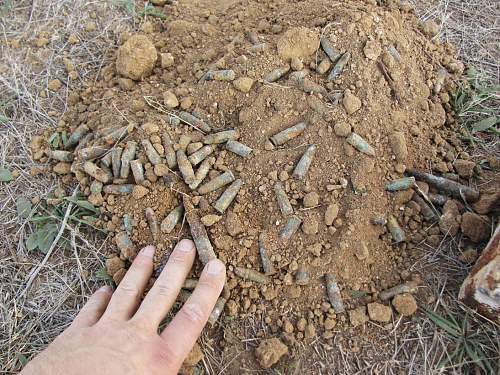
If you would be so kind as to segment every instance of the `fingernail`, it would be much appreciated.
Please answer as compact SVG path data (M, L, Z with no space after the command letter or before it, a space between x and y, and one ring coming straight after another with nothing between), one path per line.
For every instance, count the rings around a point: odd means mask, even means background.
M225 265L220 260L216 259L212 260L207 264L207 274L213 276L219 275L221 273L225 270Z
M107 285L101 287L96 291L99 293L107 293L111 291L111 287Z
M179 251L186 252L190 252L194 248L194 244L191 240L185 239L183 239L178 243L177 248Z
M146 246L146 247L142 249L141 254L145 256L150 257L152 258L155 252L155 247L153 246Z

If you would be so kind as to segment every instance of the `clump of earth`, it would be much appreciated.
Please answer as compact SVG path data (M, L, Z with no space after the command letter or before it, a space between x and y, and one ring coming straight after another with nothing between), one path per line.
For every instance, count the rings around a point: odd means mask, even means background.
M168 233L160 223L188 197L207 232L216 256L228 266L228 279L223 295L225 310L209 330L221 351L227 354L241 349L248 333L243 326L227 323L250 318L266 327L253 333L257 338L274 337L259 344L255 353L240 360L249 368L271 367L284 358L298 356L298 348L320 337L327 342L359 325L367 328L368 320L387 327L394 318L416 314L419 289L404 290L386 299L379 298L380 292L395 286L424 284L422 276L412 271L412 265L421 255L420 244L438 246L445 236L460 233L473 245L489 239L490 214L498 201L498 191L483 192L469 210L456 196L445 195L435 226L429 217L425 217L417 193L444 194L424 182L393 193L386 190L388 182L405 177L410 168L441 175L467 185L471 178L481 173L457 137L448 92L464 69L451 45L439 42L433 23L419 24L410 6L393 0L382 7L375 1L347 1L334 6L328 1L315 0L307 3L276 1L237 3L216 1L209 7L191 1L161 5L169 20L144 22L139 33L122 33L116 56L85 89L69 95L69 108L57 129L71 134L84 124L89 130L73 161L59 161L53 168L68 185L76 179L90 202L101 209L98 225L108 230L111 238L126 233L131 242L129 250L153 243L157 248L155 261L156 275L179 239L191 236L190 227L183 216ZM212 144L210 170L203 183L229 172L242 183L233 202L222 212L213 207L228 186L203 194L189 187L183 174L167 163L166 133L174 151L183 150L188 157L207 145L207 135L232 129L238 132L236 140L253 150L244 156L231 152L225 143ZM129 141L138 144L134 159L144 168L144 180L137 181L132 173L100 181L84 167L80 149L105 145L106 151L89 160L100 168L106 168L105 156L117 149L125 150ZM280 235L289 218L281 211L274 191L280 183L300 224L287 241ZM107 263L110 276L118 283L134 255L112 247ZM335 310L326 290L325 274L334 274L346 311ZM282 145L269 141L276 134L299 123L306 123L305 129ZM316 148L306 175L298 179L294 172L297 164L311 144ZM209 132L175 119L183 110L211 127ZM237 267L267 274L265 284L239 276ZM398 242L385 224L391 215L406 236ZM263 269L260 247L265 248L274 272ZM45 162L44 143L37 139L34 156ZM146 151L145 139L161 159L154 163ZM115 129L127 129L109 144L107 136ZM112 190L109 186L131 186L124 194ZM322 39L327 41L338 55L327 54ZM200 275L201 262L192 270L192 279ZM359 136L369 148L354 142L352 134ZM280 69L277 80L267 78L274 69ZM213 78L210 72L233 71ZM341 71L329 79L334 68ZM152 215L159 228L152 228ZM232 334L219 334L229 328Z

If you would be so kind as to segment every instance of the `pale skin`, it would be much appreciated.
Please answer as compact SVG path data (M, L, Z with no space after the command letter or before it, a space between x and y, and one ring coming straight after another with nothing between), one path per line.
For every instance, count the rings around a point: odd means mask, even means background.
M163 271L141 303L144 290L153 270L154 247L148 246L142 249L113 294L110 287L103 287L93 294L69 327L23 369L21 375L84 375L93 374L112 375L141 374L176 374L199 336L222 290L225 280L225 266L220 260L212 260L205 266L195 290L168 326L158 335L158 327L174 303L183 283L193 264L196 252L194 243L189 240L182 240L174 249Z

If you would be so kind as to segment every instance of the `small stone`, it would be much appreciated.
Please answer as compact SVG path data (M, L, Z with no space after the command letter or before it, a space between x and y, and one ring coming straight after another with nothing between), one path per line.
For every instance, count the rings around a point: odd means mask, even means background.
M337 323L335 319L330 318L326 318L324 322L324 326L325 330L331 330L335 327Z
M51 91L58 91L62 86L62 84L60 80L58 79L52 79L54 80L50 80L48 84L48 89Z
M116 70L121 75L134 80L140 80L150 75L157 59L157 52L155 47L148 37L141 35L132 35L118 50L116 64Z
M440 29L439 25L435 22L433 20L429 20L421 24L421 29L422 31L426 36L431 38L435 36L439 33Z
M344 94L342 102L344 107L346 111L349 115L354 113L360 109L362 104L360 99L353 94L351 92L348 88L344 92Z
M264 145L264 149L267 151L270 151L274 149L275 147L269 139L267 139Z
M399 207L403 206L410 201L415 193L413 189L409 189L405 190L397 191L397 192L393 194L395 207Z
M302 318L299 319L297 323L297 330L302 332L303 331L304 331L307 324L307 323L306 319L302 317Z
M54 173L61 175L68 174L71 172L71 165L70 163L62 162L58 162L53 168Z
M458 159L453 163L453 167L460 177L464 178L468 178L472 177L474 173L474 169L476 165L473 161L460 159Z
M296 57L295 57L291 59L291 64L290 62L291 69L295 71L299 71L303 69L304 68L304 64L303 64L302 60Z
M473 208L475 212L482 215L487 214L493 211L500 211L500 191L489 193L484 191L477 202L473 204Z
M455 236L458 232L460 227L460 214L459 209L455 201L449 199L443 207L443 213L440 218L439 223L439 228L442 234L445 235Z
M342 137L346 137L350 135L351 133L351 126L348 124L344 122L337 122L334 126L334 131L336 135Z
M293 333L294 329L293 325L289 320L285 320L283 326L283 331L287 333Z
M395 155L397 160L404 163L408 155L408 153L405 136L404 133L400 132L394 132L389 135L389 142L393 151L394 155Z
M241 77L233 81L233 86L234 84L235 88L244 93L248 93L251 89L254 83L253 79L249 77Z
M289 29L284 33L282 35L277 42L278 55L286 61L288 61L295 57L300 59L308 57L314 54L317 50L319 46L319 33L305 27L294 27Z
M196 342L186 358L184 359L183 363L183 367L192 367L194 366L201 361L204 357L204 355L199 344L197 343Z
M228 300L225 306L228 316L236 316L238 312L238 305L234 300Z
M127 271L125 268L122 268L115 272L112 277L115 284L117 285L121 282L125 275Z
M167 108L171 109L175 108L179 106L179 102L175 94L171 91L167 91L163 93L163 100L164 104Z
M306 326L304 333L304 337L307 339L311 339L315 337L316 335L316 330L314 324L310 323Z
M404 316L410 316L414 314L417 310L417 304L415 298L411 294L407 293L402 293L404 294L397 295L392 299L392 304L398 313Z
M325 216L324 219L325 223L327 226L331 226L337 217L339 212L339 208L338 204L334 203L336 204L329 204L325 212Z
M308 208L317 206L319 203L319 197L318 193L314 192L309 192L304 196L303 201L304 207Z
M213 225L221 220L222 216L211 214L210 214L202 217L201 218L202 223L206 226L209 227Z
M316 243L307 247L308 252L309 252L316 256L316 257L320 257L321 255L322 248L322 244L320 243Z
M475 242L479 242L487 240L490 236L491 229L488 220L475 213L471 212L467 212L462 215L461 229L463 234L468 237L471 241Z
M366 57L371 60L375 61L380 55L382 51L381 45L378 42L374 40L368 40L365 45L363 51Z
M326 72L330 70L331 66L331 62L329 58L325 58L320 62L316 68L316 72L321 75L326 73Z
M138 200L142 198L149 193L149 190L143 186L139 185L135 185L132 192L132 197L133 195L134 199Z
M186 97L181 100L180 105L181 109L186 110L188 110L193 105L193 101L192 97Z
M125 267L125 264L123 260L116 256L113 257L106 260L106 268L108 275L112 276L119 270Z
M229 235L233 237L243 232L243 225L237 214L232 211L231 211L227 213L225 225L226 225L226 229Z
M141 126L142 130L143 130L147 133L145 134L151 135L158 132L159 130L159 126L154 123L150 122L147 122Z
M289 175L287 171L283 170L279 173L278 177L279 179L279 180L283 182L288 180L289 179Z
M170 67L174 65L174 58L172 54L170 53L162 53L161 56L161 66L162 68L166 68Z
M361 325L365 323L369 320L368 316L366 314L366 308L365 306L361 306L349 311L349 319L351 324L355 327Z
M279 361L282 356L288 353L288 348L282 341L277 338L264 339L255 350L255 356L261 367L266 369L270 368Z
M368 247L364 241L359 241L355 248L355 255L359 260L363 260L369 257L369 251Z
M302 225L302 229L305 234L309 235L313 235L317 233L318 232L319 224L317 220L315 218L311 217L306 217L303 221Z
M159 177L165 176L169 173L169 169L167 165L162 163L158 164L157 163L154 167L154 174Z
M371 303L370 302L367 306L368 308L368 312L370 319L374 321L383 323L387 323L391 321L392 314L392 310L391 307L375 302Z

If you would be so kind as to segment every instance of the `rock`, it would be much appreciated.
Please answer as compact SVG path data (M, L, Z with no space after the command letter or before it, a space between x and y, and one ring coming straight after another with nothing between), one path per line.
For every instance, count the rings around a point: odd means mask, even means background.
M458 159L453 163L453 167L460 177L467 178L468 178L472 177L474 173L474 169L476 164L472 161L468 160Z
M326 73L326 72L330 70L331 66L331 62L329 58L325 58L320 62L316 68L316 72L321 75Z
M394 154L399 162L405 162L408 155L408 151L406 143L405 135L401 132L394 132L389 135L389 142L393 151Z
M145 134L151 135L158 132L159 130L159 126L156 124L151 122L147 122L141 126L142 130L143 130L147 133Z
M317 257L321 256L322 246L322 244L320 243L316 243L307 247L308 252L312 253L314 255Z
M58 79L52 79L54 80L50 80L48 84L48 89L51 91L58 91L62 86L62 84L60 80Z
M404 316L410 316L414 314L417 310L417 304L415 298L411 294L407 293L402 293L404 294L397 295L392 299L392 304L398 313Z
M350 135L351 133L351 126L348 124L344 122L337 122L334 126L334 131L336 135L342 137L346 137Z
M208 227L213 225L221 220L222 216L211 214L201 217L201 219L202 223L206 226L208 226Z
M261 367L266 369L270 368L279 361L282 356L288 353L288 348L282 341L277 338L271 338L260 341L261 342L255 351L255 356Z
M368 308L368 312L370 319L374 321L383 323L387 323L391 321L392 314L392 310L391 307L375 302L371 303L370 302L367 306Z
M480 242L486 240L490 237L490 225L488 221L484 218L477 214L472 212L467 212L462 215L461 229L464 235L466 235L471 241L476 242Z
M325 213L324 221L327 226L331 226L336 218L337 218L339 212L339 208L338 204L334 203L327 206Z
M366 314L366 308L365 306L361 306L349 311L349 319L351 324L355 327L361 325L365 323L369 320L368 316Z
M166 107L170 109L172 109L178 107L179 103L179 102L175 94L171 91L167 91L163 93L163 101Z
M172 54L170 53L162 53L161 56L161 66L162 68L166 68L170 67L174 65L174 58Z
M380 55L382 51L382 49L380 45L377 41L373 40L368 40L365 45L363 51L365 55L368 59L373 60L375 61Z
M303 221L302 225L302 229L305 234L309 235L313 235L317 233L318 231L319 226L318 222L315 218L311 217L306 217Z
M225 306L226 311L229 316L236 316L238 312L238 304L233 300L228 300Z
M118 82L119 86L122 90L127 91L128 91L132 90L135 85L135 82L132 80L128 78L119 77Z
M478 201L472 205L475 212L482 215L487 214L491 212L496 212L500 210L500 191L489 193L482 193Z
M150 75L153 69L157 59L157 52L153 43L145 35L132 35L118 50L116 64L117 72L121 75L134 80L140 80Z
M361 100L353 94L351 92L348 88L344 92L342 103L346 111L349 115L352 114L357 111L361 108Z
M304 68L304 64L303 64L302 60L296 57L295 57L291 59L290 67L291 65L292 70L297 71L299 71L303 69Z
M241 77L233 81L233 85L240 91L244 93L248 93L251 89L254 83L254 79L247 77Z
M125 264L123 260L116 256L106 260L106 268L108 275L113 276L116 272L125 267Z
M234 237L243 232L243 226L240 220L236 214L232 211L231 211L227 213L225 225L226 225L226 229L229 235Z
M71 171L71 165L70 163L62 162L58 162L53 168L53 172L60 175L69 174Z
M335 319L330 318L326 318L324 322L324 326L325 330L331 330L335 327L337 323Z
M283 331L287 333L293 333L294 329L293 325L289 320L285 320L283 324Z
M180 105L181 109L186 110L187 110L192 107L193 101L192 97L186 97L181 100Z
M154 167L154 174L159 177L166 176L169 172L170 171L167 165L162 163L158 164L157 163Z
M302 317L298 320L297 325L297 330L302 332L303 331L304 331L307 324L307 322L305 318Z
M314 54L319 47L319 42L320 42L318 33L305 27L296 27L288 29L277 41L277 50L280 57L287 61L293 58L298 58L300 59L308 57Z
M363 260L369 257L369 251L368 247L364 241L359 241L359 242L355 247L354 253L356 257L360 260Z
M440 29L439 25L435 22L432 20L428 20L420 25L421 30L426 36L431 38L435 36L439 33Z
M319 197L318 193L314 192L309 192L311 193L308 193L304 196L303 201L304 207L308 208L317 206L319 203Z
M307 339L311 339L315 337L316 335L316 330L314 324L310 323L305 327L304 336Z
M149 190L143 186L139 185L135 185L132 192L132 195L134 199L138 200L142 198L149 193Z
M459 209L455 201L449 199L443 207L443 213L440 218L439 223L439 228L442 234L447 235L454 236L457 234L460 227L460 214Z
M413 189L409 189L405 190L398 191L393 195L394 199L394 203L395 207L399 207L403 206L410 201L415 193Z

